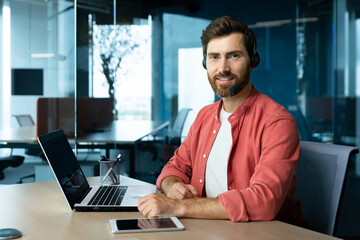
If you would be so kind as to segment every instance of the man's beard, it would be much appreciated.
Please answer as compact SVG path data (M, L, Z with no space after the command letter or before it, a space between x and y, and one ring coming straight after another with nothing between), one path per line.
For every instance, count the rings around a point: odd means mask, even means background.
M231 97L236 95L242 91L249 82L250 80L250 74L251 70L247 72L246 75L242 76L242 81L240 82L238 77L237 76L233 76L235 79L235 83L231 86L220 86L219 89L214 80L217 76L214 76L214 78L212 80L208 74L208 78L211 86L213 90L218 96L222 98L225 97ZM227 75L223 75L226 76L232 76L229 74Z

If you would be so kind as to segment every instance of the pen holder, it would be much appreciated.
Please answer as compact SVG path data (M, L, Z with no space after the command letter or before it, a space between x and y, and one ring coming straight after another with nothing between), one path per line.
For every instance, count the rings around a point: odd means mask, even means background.
M119 161L115 160L109 160L103 161L105 160L99 160L100 168L100 184L105 185L120 184L120 178L119 171L120 173Z

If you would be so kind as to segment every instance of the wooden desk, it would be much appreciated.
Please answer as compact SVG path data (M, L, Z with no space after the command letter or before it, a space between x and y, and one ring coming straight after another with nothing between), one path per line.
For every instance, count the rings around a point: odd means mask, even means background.
M4 185L0 186L0 228L16 228L23 233L22 239L34 239L38 240L47 239L124 239L166 240L173 239L189 240L198 239L238 239L255 240L272 239L276 240L289 239L309 240L313 239L320 240L336 239L336 238L277 221L263 222L259 222L233 223L227 220L180 219L186 229L185 231L167 232L140 233L122 234L111 234L107 220L112 219L131 218L142 217L140 213L136 212L74 212L69 209L61 192L56 182L39 182L19 185ZM125 177L121 177L122 184L138 184L143 182ZM98 183L99 178L89 178L90 183Z
M77 137L77 147L87 149L97 148L98 149L105 149L108 158L110 149L124 149L129 150L130 165L130 170L129 174L131 177L135 177L136 146L136 142L141 140L144 137L160 130L168 127L169 122L165 121L153 121L139 120L133 121L119 120L114 122L103 131L99 132L88 132ZM4 129L0 131L0 148L39 148L38 142L35 142L36 138L36 126L31 126L29 127L20 127L16 129ZM76 144L74 139L69 139L69 141L72 145Z

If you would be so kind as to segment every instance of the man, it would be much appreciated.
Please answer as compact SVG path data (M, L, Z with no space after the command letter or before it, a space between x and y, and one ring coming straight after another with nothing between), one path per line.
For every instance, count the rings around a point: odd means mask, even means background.
M203 32L202 39L204 58L203 64L207 71L209 81L216 94L220 96L221 100L202 109L190 129L188 135L173 157L164 168L157 181L157 186L163 193L149 195L139 200L138 205L139 211L147 217L169 216L222 219L229 219L233 221L267 220L278 219L300 225L301 215L298 201L294 197L296 182L295 170L299 157L299 139L296 121L284 108L265 95L258 92L250 82L250 72L259 64L260 58L256 50L256 38L251 29L243 22L230 17L222 17L212 22Z

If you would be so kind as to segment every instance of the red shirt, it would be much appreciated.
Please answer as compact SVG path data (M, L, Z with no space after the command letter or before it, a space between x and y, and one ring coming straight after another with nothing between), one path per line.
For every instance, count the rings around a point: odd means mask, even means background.
M229 216L231 221L270 220L276 218L291 223L300 224L302 220L299 203L294 197L296 186L296 180L295 169L299 159L299 138L296 120L280 105L265 95L259 92L254 87L251 93L245 101L228 119L231 125L232 143L228 160L228 191L218 195ZM203 108L198 115L190 129L186 138L175 154L164 168L157 180L157 186L160 190L162 180L169 176L178 176L187 184L191 184L197 189L199 197L205 197L205 172L207 159L221 124L219 120L219 113L222 106L222 100Z

